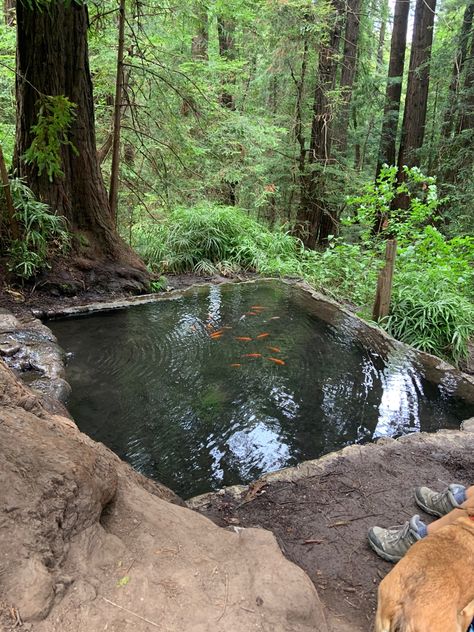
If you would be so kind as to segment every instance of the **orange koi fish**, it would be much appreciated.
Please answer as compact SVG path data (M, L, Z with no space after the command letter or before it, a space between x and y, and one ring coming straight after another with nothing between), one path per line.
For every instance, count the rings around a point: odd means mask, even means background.
M278 365L285 365L285 362L279 358L267 357L267 360L271 361Z
M213 340L220 339L223 335L223 333L217 333L215 334L211 334L210 337Z
M257 358L262 357L262 354L258 353L247 353L249 354L245 354L241 357Z
M213 336L219 335L222 335L224 332L224 330L222 329L218 330L217 330L211 333L210 334L211 338Z
M281 349L279 347L269 346L268 345L268 349L273 352L277 353L281 353Z
M250 312L246 312L245 315L253 315L251 316L257 315L257 312L253 311L248 311Z
M237 368L241 367L241 364L239 363L233 363L229 365L231 366L229 367Z
M264 310L265 308L264 306L256 305L250 307L251 310Z
M268 333L262 333L256 336L257 339L262 339L267 337L271 335Z
M252 341L252 338L247 336L238 336L240 337L235 337L236 340L243 341L247 342Z

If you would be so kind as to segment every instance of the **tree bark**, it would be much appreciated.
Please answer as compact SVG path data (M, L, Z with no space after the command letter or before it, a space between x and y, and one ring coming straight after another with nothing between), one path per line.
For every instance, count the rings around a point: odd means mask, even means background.
M197 5L195 8L195 14L197 26L196 33L192 39L191 49L192 59L196 61L208 61L208 10L207 6Z
M313 102L312 123L310 144L306 170L301 179L301 196L300 207L298 211L295 232L308 248L313 248L318 244L325 244L329 235L337 232L337 223L333 213L328 209L324 194L325 189L322 169L331 162L333 107L328 94L335 88L337 65L337 57L339 48L341 32L341 6L338 2L333 4L333 10L328 41L320 46L318 68Z
M419 164L418 151L422 146L424 138L429 86L429 75L436 3L436 0L417 0L415 12L415 18L406 96L400 146L398 158L399 176L404 165L411 167Z
M217 20L219 47L220 56L227 61L234 61L236 57L235 43L234 38L236 25L234 20L218 16ZM223 183L223 203L232 206L236 206L236 192L237 182L226 180ZM223 107L231 110L235 110L235 100L233 94L224 87L220 97L220 102ZM235 79L232 75L226 78L226 85L235 84Z
M396 161L396 143L404 67L408 19L410 5L409 0L396 0L393 28L391 42L390 57L382 128L380 140L376 177L378 177L383 164L394 165Z
M235 44L234 40L235 32L235 21L232 19L223 18L222 16L218 16L217 23L218 30L219 50L220 56L227 61L234 61L236 58ZM234 110L235 108L235 103L233 95L226 90L223 90L220 97L221 104L229 109ZM236 81L232 77L229 77L226 82L232 84Z
M353 86L356 74L358 41L359 37L360 23L360 12L361 0L348 0L347 7L347 12L342 65L340 81L340 85L342 96L342 104L339 116L339 122L337 132L337 139L338 147L341 152L345 153L347 149L347 142L350 114L350 106L352 98Z
M473 27L474 9L474 2L470 1L467 5L463 16L463 20L460 31L458 48L453 66L451 83L449 87L448 106L445 111L442 129L442 134L444 138L448 139L451 135L455 126L456 116L459 109L459 93L461 82L461 78L466 60L470 35Z
M89 244L88 253L91 258L114 260L135 266L143 270L143 265L118 237L113 224L110 209L97 158L94 124L94 111L87 45L88 14L86 6L75 2L68 3L58 2L52 3L48 10L40 10L19 2L17 8L18 33L17 44L17 124L14 163L18 174L25 178L35 194L53 210L67 218L71 232L82 234L81 245ZM63 144L61 157L64 176L55 177L51 182L46 174L39 175L37 167L24 161L23 156L33 140L31 128L37 121L38 111L38 100L41 95L63 95L76 104L76 113L69 130L68 137L75 149Z
M124 65L123 67L124 53L125 4L125 0L120 0L119 13L119 29L117 59L116 84L114 110L114 118L112 148L112 158L109 197L110 211L115 225L117 225L118 201L119 170L120 162L120 147L121 125L123 107Z
M92 86L89 68L87 38L88 18L87 7L81 3L54 2L45 10L39 10L34 3L32 8L20 1L17 7L18 36L17 41L17 124L14 163L18 174L25 178L35 194L53 210L68 219L70 231L80 235L74 246L76 252L95 260L109 261L137 269L143 275L145 268L133 252L122 242L115 229L97 158L95 136ZM38 117L38 100L40 95L63 95L76 105L75 116L69 129L68 138L74 147L64 144L61 153L63 175L50 181L46 173L39 175L37 167L24 161L23 156L33 139L31 129Z
M472 27L472 14L471 16L471 42L467 60L466 63L466 70L463 89L464 97L462 105L459 115L458 130L460 134L465 131L474 129L474 30Z

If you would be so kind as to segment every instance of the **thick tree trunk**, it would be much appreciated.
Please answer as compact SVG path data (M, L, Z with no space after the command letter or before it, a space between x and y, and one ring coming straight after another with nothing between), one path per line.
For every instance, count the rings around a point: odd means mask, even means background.
M345 153L347 149L347 142L350 114L350 106L352 98L353 86L356 74L357 58L357 53L360 25L360 12L361 0L348 0L347 7L347 13L341 74L340 81L340 85L342 96L342 104L339 116L339 122L337 132L337 141L338 147L341 152Z
M376 173L377 178L384 163L394 165L396 161L396 144L403 77L406 45L407 30L410 0L397 0L395 6L394 22L392 34L389 66L382 128L380 140L378 161Z
M429 86L429 75L434 21L436 4L436 0L417 0L415 12L415 18L406 96L400 146L398 158L398 164L401 171L403 165L414 166L419 164L418 151L422 146L424 138Z
M75 251L91 259L113 262L118 265L130 266L144 272L144 266L119 237L115 230L106 192L98 164L95 137L92 86L89 68L87 38L88 17L86 5L79 3L54 2L46 9L29 8L26 3L19 2L17 9L18 34L17 43L17 130L14 162L19 175L25 178L37 196L59 214L67 218L70 230L78 236L75 242ZM38 100L41 95L63 95L76 105L75 116L68 133L68 138L74 147L63 145L61 152L63 176L56 176L51 182L45 173L39 175L37 166L25 163L23 156L33 140L31 129L38 116Z
M313 102L311 137L307 163L309 167L302 176L301 183L301 201L297 216L296 233L308 248L313 248L318 244L326 243L328 236L337 232L337 226L336 219L327 207L324 194L325 190L324 179L322 172L324 166L331 162L333 108L329 95L335 86L337 69L337 56L340 42L341 30L341 8L339 4L333 3L332 21L328 41L321 46L319 53L318 71Z

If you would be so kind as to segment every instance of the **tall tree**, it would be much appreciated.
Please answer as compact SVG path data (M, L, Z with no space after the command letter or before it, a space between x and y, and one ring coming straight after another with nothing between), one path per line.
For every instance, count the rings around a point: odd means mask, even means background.
M140 283L147 276L144 266L122 241L116 232L97 158L94 124L94 110L87 41L88 15L86 4L81 2L67 2L52 0L46 8L33 2L22 0L17 7L17 118L16 142L14 161L18 174L25 178L37 196L55 211L68 219L70 230L79 237L74 241L74 251L92 260L105 262L109 267L125 266ZM61 143L60 152L62 175L50 176L33 162L25 160L25 154L35 137L32 127L37 123L40 109L46 95L67 97L75 106L75 113L67 133L67 142Z
M454 125L459 106L459 94L461 87L461 80L467 55L469 43L469 39L473 27L474 9L474 1L470 0L465 9L459 35L458 45L452 71L452 76L449 88L448 103L445 111L442 129L442 133L445 138L449 138L453 130Z
M297 216L297 232L307 247L314 248L317 244L326 242L329 235L335 233L337 229L335 217L328 207L324 194L324 167L332 162L332 152L333 130L332 125L334 113L330 95L335 86L338 65L337 60L341 35L341 7L338 1L332 4L332 13L330 17L328 37L321 41L319 49L319 56L312 111L312 120L310 144L305 172L301 179L301 198Z
M399 176L401 178L401 169L404 165L414 166L419 164L418 150L422 147L424 137L428 98L431 51L436 4L436 0L417 0L415 11L415 17L406 95L400 145L398 157L398 164L400 169Z
M116 82L114 106L114 118L112 148L112 158L109 197L110 211L116 225L117 223L118 201L119 172L120 156L120 143L121 129L124 95L124 34L126 15L125 16L126 5L125 0L120 0L119 10L118 31L119 35L118 40Z
M197 60L206 61L208 58L208 7L200 3L195 5L195 12L196 32L192 39L191 52L193 60L199 61Z
M396 143L402 87L405 57L408 20L410 4L409 0L396 0L393 26L391 42L389 66L382 127L376 175L378 175L383 164L395 165L396 160Z
M357 53L360 25L360 14L361 0L348 0L346 7L346 20L342 64L340 79L340 85L342 97L342 104L339 116L339 123L336 131L337 135L337 140L340 152L345 152L347 148L347 139L350 116L350 107L352 96L353 86L356 74Z
M219 48L219 52L222 59L226 61L231 62L236 59L235 38L235 34L236 24L234 18L225 17L219 14L217 21ZM220 102L223 107L231 110L235 110L235 101L234 96L227 86L236 82L232 72L226 79L220 97ZM223 194L222 199L223 203L233 206L236 204L236 190L237 182L233 180L227 180L223 182Z

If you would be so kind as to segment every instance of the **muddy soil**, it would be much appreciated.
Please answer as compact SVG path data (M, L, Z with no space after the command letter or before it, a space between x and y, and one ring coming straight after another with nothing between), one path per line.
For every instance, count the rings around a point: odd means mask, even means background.
M397 441L386 440L378 444L352 447L321 463L313 475L299 480L277 481L270 479L267 485L257 484L237 497L229 493L211 495L199 510L220 525L238 525L246 527L262 527L274 533L285 555L307 572L316 587L321 600L333 617L354 630L371 630L376 604L377 584L393 566L378 557L367 544L367 529L375 524L386 527L402 523L417 512L428 522L433 521L414 504L412 492L415 485L427 485L441 490L450 481L468 485L473 483L472 474L474 467L474 434L469 432L443 433L435 435L412 435Z

